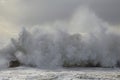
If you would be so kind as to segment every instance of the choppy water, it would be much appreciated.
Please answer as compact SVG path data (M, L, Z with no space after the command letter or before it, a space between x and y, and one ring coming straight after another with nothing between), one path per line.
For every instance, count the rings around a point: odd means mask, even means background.
M33 68L25 67L19 67L17 68L4 70L0 71L0 80L119 80L120 78L120 70L117 68L112 69L110 68L104 69L106 68L77 68L61 69L56 69L52 70L48 69L48 70Z

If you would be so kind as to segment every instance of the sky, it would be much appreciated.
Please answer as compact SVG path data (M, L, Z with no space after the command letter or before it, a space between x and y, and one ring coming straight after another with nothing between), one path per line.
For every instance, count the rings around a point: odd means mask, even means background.
M86 6L87 7L91 10L100 18L104 21L108 23L113 27L115 27L119 28L120 24L120 0L0 0L0 36L2 36L4 38L10 38L11 36L16 35L16 34L21 27L26 26L40 25L42 24L54 22L58 20L69 20L72 15L73 15L76 10L82 6Z

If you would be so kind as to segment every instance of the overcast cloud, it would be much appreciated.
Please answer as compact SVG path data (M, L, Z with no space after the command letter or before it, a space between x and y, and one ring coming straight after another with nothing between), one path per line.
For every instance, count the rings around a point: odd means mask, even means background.
M119 32L120 24L120 0L0 0L0 38L1 36L0 45L2 40L2 43L7 42L7 40L11 38L12 37L16 36L21 28L21 27L26 26L24 27L29 26L40 25L45 23L54 22L58 20L64 21L65 20L71 20L71 16L72 18L73 16L82 5L83 8L83 6L87 7L100 18L104 21L109 23L110 25L111 26L116 26L115 29L118 33ZM93 18L90 18L90 21L88 19L88 22L92 25L91 21L95 21L93 20L91 20ZM78 26L76 29L75 26L72 29L74 28L76 32L78 30L79 32ZM87 24L89 27L90 25L89 29L88 28L88 27L84 29L88 29L89 30L91 27L90 24ZM86 14L89 19L89 13L89 12ZM84 11L83 13L81 16L81 18L83 14L84 14ZM67 26L70 27L72 26ZM79 19L81 20L83 19ZM78 22L74 22L76 23ZM74 24L76 25L78 24ZM111 27L113 28L115 27Z
M84 5L88 7L95 12L97 16L98 16L104 20L110 23L111 24L115 25L119 25L120 21L120 0L0 0L0 15L1 19L0 20L3 21L3 20L6 21L16 24L25 25L33 25L40 24L46 22L50 22L58 20L65 20L69 19L69 18L74 12L77 8Z

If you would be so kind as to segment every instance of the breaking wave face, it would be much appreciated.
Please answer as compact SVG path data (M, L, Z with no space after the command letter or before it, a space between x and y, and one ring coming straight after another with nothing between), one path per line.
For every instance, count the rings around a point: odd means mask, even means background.
M63 29L62 25L60 30L60 28L54 28L50 26L50 29L46 28L34 27L30 30L31 29L26 29L24 28L20 35L18 39L12 39L10 44L1 50L0 62L0 66L3 67L7 67L9 66L9 62L15 58L20 61L21 64L28 66L33 66L41 68L70 67L118 67L120 66L120 35L112 31L110 31L108 25L101 20L99 19L92 13L88 10L84 10L77 12L77 13L67 25L71 27L72 28L68 31ZM85 31L84 32L84 34L78 31L79 30ZM52 26L56 26L58 25L54 25Z

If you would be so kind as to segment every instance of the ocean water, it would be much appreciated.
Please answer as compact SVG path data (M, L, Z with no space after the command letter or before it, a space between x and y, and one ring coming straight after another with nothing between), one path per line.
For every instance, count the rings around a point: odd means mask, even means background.
M106 68L108 69L102 68L76 68L60 69L44 69L46 70L42 69L35 68L25 67L16 67L18 68L13 68L0 71L0 80L119 80L120 78L120 70L117 68L111 69L113 68Z

